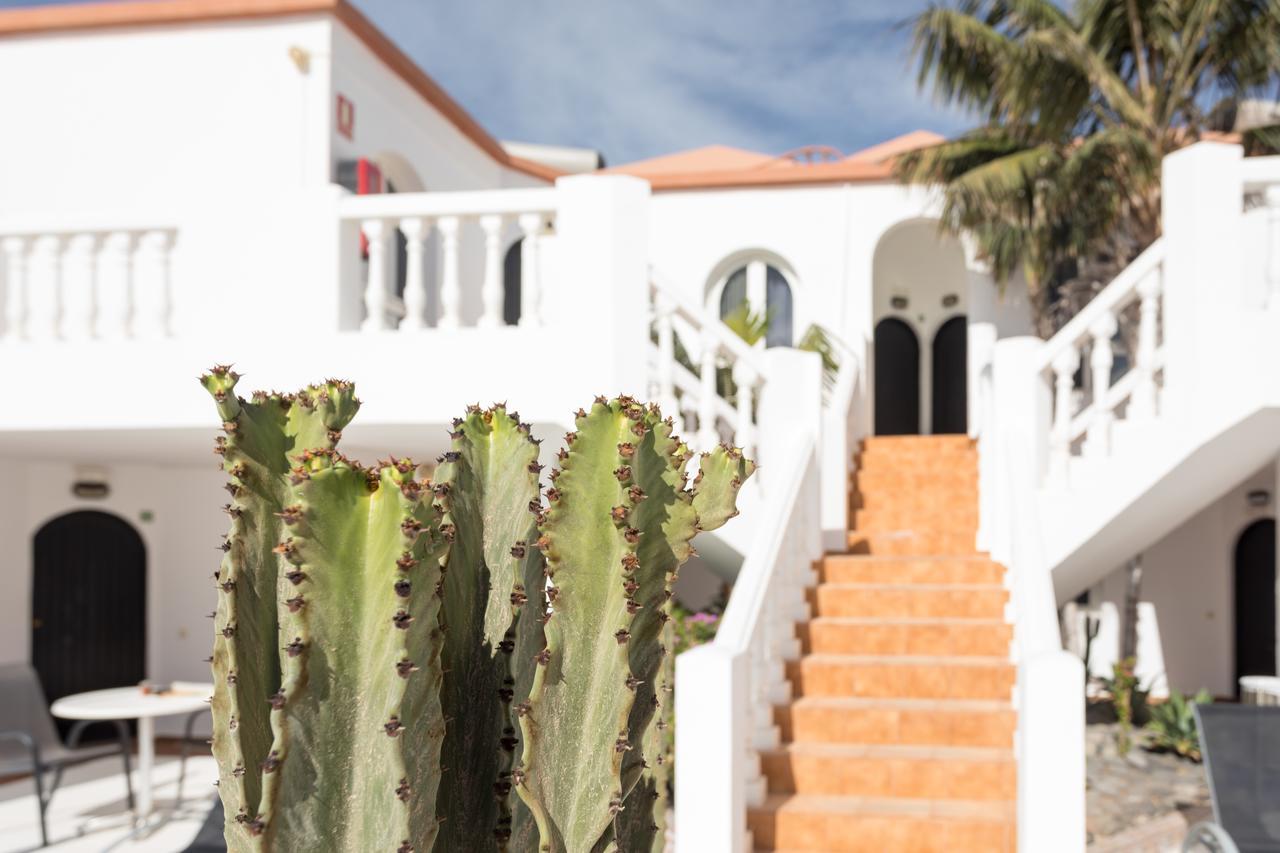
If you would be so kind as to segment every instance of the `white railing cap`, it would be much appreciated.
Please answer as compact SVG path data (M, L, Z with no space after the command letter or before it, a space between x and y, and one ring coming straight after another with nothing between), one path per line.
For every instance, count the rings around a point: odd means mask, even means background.
M391 219L423 217L498 215L516 215L526 213L553 213L557 211L560 196L555 188L522 189L445 192L423 192L344 196L337 202L341 219Z
M1261 190L1271 185L1280 184L1280 156L1245 157L1241 164L1244 188L1246 192Z

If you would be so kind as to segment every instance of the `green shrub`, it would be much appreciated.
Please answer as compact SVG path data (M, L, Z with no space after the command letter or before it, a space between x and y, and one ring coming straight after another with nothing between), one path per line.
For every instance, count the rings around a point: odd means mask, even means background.
M1197 762L1202 759L1194 711L1195 704L1210 704L1213 697L1203 688L1188 700L1180 691L1172 690L1167 702L1150 706L1150 720L1146 727L1150 735L1149 747L1158 751L1171 751Z

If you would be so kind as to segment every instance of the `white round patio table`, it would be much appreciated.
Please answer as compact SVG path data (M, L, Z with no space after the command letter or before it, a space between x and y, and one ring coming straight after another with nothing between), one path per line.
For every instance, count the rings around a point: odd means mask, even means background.
M52 714L60 718L74 720L137 720L137 765L140 785L137 794L137 818L142 823L150 817L153 807L152 770L154 761L155 718L194 712L207 707L207 702L213 691L213 684L179 682L172 685L170 692L162 694L144 694L139 687L112 688L67 696L55 701L50 708Z

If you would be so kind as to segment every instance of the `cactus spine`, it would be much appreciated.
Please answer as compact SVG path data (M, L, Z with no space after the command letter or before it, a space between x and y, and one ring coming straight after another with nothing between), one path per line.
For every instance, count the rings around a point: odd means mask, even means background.
M432 488L415 479L413 462L392 460L367 470L336 452L339 435L359 407L350 384L332 381L291 395L259 394L250 403L235 396L236 373L220 366L203 377L228 433L218 446L229 481L231 527L220 572L214 655L214 740L230 851L325 849L579 851L661 849L670 768L671 586L698 530L713 529L735 514L735 495L754 467L730 447L704 454L693 490L685 487L689 453L657 411L627 398L597 399L590 412L580 411L543 506L539 497L538 444L513 412L473 407L456 423Z

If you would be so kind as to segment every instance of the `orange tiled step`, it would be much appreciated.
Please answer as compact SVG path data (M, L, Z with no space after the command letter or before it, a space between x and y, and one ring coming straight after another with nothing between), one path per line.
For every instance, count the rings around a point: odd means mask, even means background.
M862 446L868 449L881 449L898 453L916 451L939 452L960 449L973 449L974 441L964 434L943 434L941 435L905 435L869 436L863 439Z
M902 530L870 532L851 531L848 536L849 553L906 556L933 555L970 555L976 553L975 533L971 532L957 533L953 532L933 533L925 531Z
M864 583L879 584L1002 584L1005 573L1004 567L984 556L930 557L926 556L827 555L819 564L820 582L840 584Z
M1006 657L955 657L810 654L786 664L787 675L794 686L796 696L816 696L930 699L989 699L1009 701L1015 678L1015 670Z
M907 530L919 530L931 532L968 532L972 536L976 535L979 521L977 509L963 505L958 508L923 511L914 507L895 507L879 509L855 510L850 513L853 529L860 532Z
M892 744L932 746L1012 747L1016 718L1010 702L995 700L876 699L838 697L806 697L775 708L775 717L785 742Z
M1003 586L986 584L849 584L823 583L807 592L816 617L873 618L946 618L1003 619L1008 593Z
M944 656L948 655L997 657L1008 654L1012 637L1012 627L1001 619L942 619L821 617L796 627L805 653L829 654L916 655Z
M1015 763L1010 749L983 747L944 747L932 746L795 743L761 753L762 769L772 792L861 797L890 797L975 800L1007 800L1015 796Z
M1015 813L1013 803L981 801L910 799L878 799L800 795L774 795L748 813L748 825L758 848L793 851L823 851L827 853L881 853L885 851L920 853L1012 853L1015 849Z
M851 479L851 492L863 495L887 496L901 494L912 495L930 493L977 494L978 478L975 458L971 464L935 466L930 470L893 471L886 459L884 466L873 469L859 467Z

